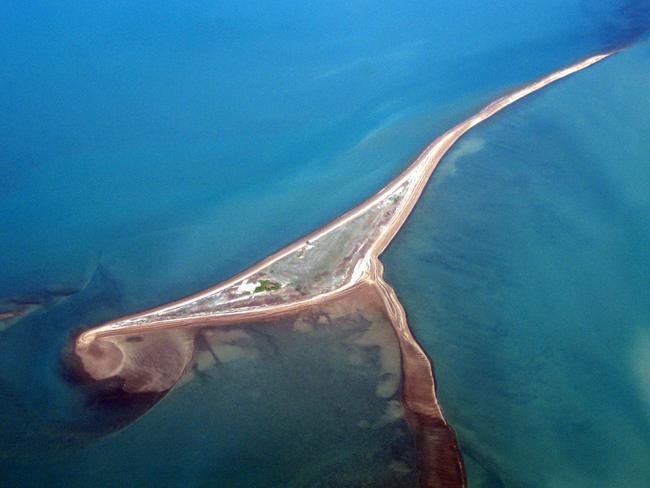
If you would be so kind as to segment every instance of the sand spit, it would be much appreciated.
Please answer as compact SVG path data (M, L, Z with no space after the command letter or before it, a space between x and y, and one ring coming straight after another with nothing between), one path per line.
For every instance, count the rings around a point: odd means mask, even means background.
M150 384L158 391L169 388L177 381L193 354L189 329L222 326L257 321L272 325L274 320L310 307L334 302L354 293L368 293L378 297L393 326L399 344L402 371L401 398L407 420L416 436L421 487L457 487L466 485L462 461L453 431L447 423L436 398L434 380L429 359L411 333L405 312L394 291L383 279L383 266L378 259L409 216L437 165L448 150L470 129L520 99L554 82L597 63L613 53L596 55L553 73L492 102L476 114L435 139L408 168L374 196L324 227L285 248L223 283L181 300L105 323L81 333L76 339L74 350L87 374L99 381L113 375L120 376L132 390L146 391ZM175 351L174 360L166 362L154 355L156 344ZM160 336L145 352L138 344L151 344L151 341L124 339L129 336L143 337L150 332ZM138 378L138 365L146 365L147 378ZM182 340L174 333L167 337L164 331L184 331Z

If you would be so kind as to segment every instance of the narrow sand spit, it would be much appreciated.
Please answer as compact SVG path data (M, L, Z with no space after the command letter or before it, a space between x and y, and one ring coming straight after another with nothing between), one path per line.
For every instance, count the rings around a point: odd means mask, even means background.
M554 82L590 66L613 54L609 52L592 57L551 74L492 102L479 112L435 139L408 168L374 196L324 227L292 244L221 284L181 300L105 323L81 333L74 344L74 350L87 374L98 380L115 373L137 346L127 349L119 337L165 330L224 325L261 320L272 326L271 319L311 306L327 303L361 289L380 297L399 342L402 366L402 401L408 421L416 436L421 487L457 487L466 485L462 461L453 431L447 423L436 398L435 383L429 359L410 331L405 312L394 290L383 280L383 266L379 258L409 216L438 164L447 151L470 129L520 99ZM189 362L179 357L175 362L161 362L159 368L184 366ZM182 355L193 354L187 342L179 340L176 349ZM162 376L176 381L180 373L170 371ZM156 364L156 358L148 350L147 363ZM102 351L111 356L103 358Z

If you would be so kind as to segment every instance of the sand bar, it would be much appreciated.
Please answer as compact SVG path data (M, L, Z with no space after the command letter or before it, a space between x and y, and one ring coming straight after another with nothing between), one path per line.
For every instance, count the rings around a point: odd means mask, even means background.
M611 52L591 57L540 79L494 101L472 116L435 139L409 167L374 196L327 225L288 246L228 280L189 297L138 313L107 322L83 332L76 339L74 350L78 356L93 361L89 351L98 351L94 341L108 341L121 335L267 319L332 300L359 287L370 286L381 297L400 344L402 367L402 400L410 424L417 435L420 460L421 486L466 486L464 472L454 433L447 423L436 398L435 384L429 359L411 333L405 312L394 290L383 280L383 266L379 258L411 213L437 165L450 148L470 129L522 98L554 82L590 66L610 56Z

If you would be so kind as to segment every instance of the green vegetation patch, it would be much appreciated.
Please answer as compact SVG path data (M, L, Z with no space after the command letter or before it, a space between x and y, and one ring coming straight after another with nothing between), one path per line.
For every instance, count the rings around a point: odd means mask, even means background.
M259 285L254 289L254 293L262 292L264 291L268 291L270 292L275 291L281 288L280 284L274 281L266 279L262 279Z

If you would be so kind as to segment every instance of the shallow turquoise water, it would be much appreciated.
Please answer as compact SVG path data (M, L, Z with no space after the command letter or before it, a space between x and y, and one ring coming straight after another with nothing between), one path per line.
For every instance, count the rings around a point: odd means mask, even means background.
M2 452L3 486L124 486L311 487L381 486L410 487L417 484L414 439L399 411L399 390L379 397L375 391L386 375L381 363L380 345L361 340L371 322L363 316L353 314L322 324L314 317L301 332L293 328L293 319L220 328L201 332L212 342L211 355L205 349L199 353L185 380L150 412L117 434L99 436L76 424L60 430L34 425L31 431L40 434L40 445L16 439L20 452ZM109 423L117 409L104 401L95 407L94 427L115 430ZM398 347L387 320L375 321L373 326L388 332L393 341L383 345L398 357ZM227 340L231 333L239 334L235 340ZM220 348L215 338L224 335Z
M434 360L441 402L466 454L471 482L476 486L646 487L650 478L650 380L648 362L650 351L650 211L649 120L650 46L646 43L551 87L510 108L473 130L444 160L404 231L396 238L385 259L388 278L400 292L416 334Z
M0 334L0 394L7 414L0 418L2 470L14 469L24 485L39 484L27 465L16 466L11 459L38 446L49 449L64 446L70 425L91 426L99 420L86 411L82 399L61 377L59 357L73 330L180 296L220 281L343 212L377 190L411 161L428 141L509 88L602 49L633 40L647 24L647 2L600 2L597 8L580 1L522 2L504 0L485 6L468 0L449 4L356 2L251 4L247 7L175 2L118 7L69 2L64 6L41 2L2 4L1 17L0 107L6 115L0 128L0 213L3 217L0 245L0 298L36 298L52 288L67 287L83 290L50 309L30 316ZM398 283L404 299L422 300L421 291Z

